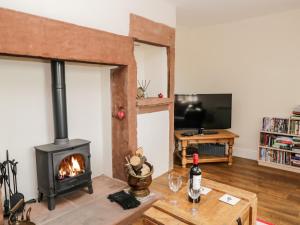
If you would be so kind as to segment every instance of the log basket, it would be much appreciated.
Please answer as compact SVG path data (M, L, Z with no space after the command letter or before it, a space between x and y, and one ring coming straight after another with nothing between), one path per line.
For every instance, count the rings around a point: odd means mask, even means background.
M153 167L150 163L146 162L145 162L150 168L150 173L147 173L149 174L143 176L141 175L134 175L127 170L128 178L128 185L130 186L130 190L129 192L136 197L145 197L149 195L150 193L149 187L152 182Z

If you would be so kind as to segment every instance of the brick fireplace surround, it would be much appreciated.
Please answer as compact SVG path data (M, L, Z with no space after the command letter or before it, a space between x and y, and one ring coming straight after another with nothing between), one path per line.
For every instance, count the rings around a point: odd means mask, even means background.
M0 8L0 55L4 55L45 59L50 60L54 59L59 60L110 65L119 66L111 71L112 114L119 107L123 107L126 113L125 119L119 120L112 116L112 139L113 177L125 180L125 173L119 168L124 162L124 157L137 149L137 116L138 112L136 96L137 70L134 55L134 41L137 41L167 48L168 62L168 97L171 101L163 108L169 111L170 125L170 145L170 166L173 165L173 122L174 106L173 102L174 90L174 72L175 50L175 29L159 23L154 22L139 16L130 14L130 27L129 36L124 36L50 19L2 8Z

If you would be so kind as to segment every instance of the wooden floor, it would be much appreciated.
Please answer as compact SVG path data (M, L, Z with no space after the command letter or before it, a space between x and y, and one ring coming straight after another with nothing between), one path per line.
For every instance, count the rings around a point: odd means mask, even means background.
M234 158L234 162L232 166L229 166L225 163L203 164L200 165L204 177L213 180L227 184L253 192L257 194L258 198L258 218L277 225L300 225L300 174L298 174L270 168L258 166L256 161L239 158ZM161 189L168 188L167 179L167 175L164 175L154 180L152 185L153 189ZM186 177L190 169L185 169L175 165L175 171Z
M300 174L258 166L255 161L239 158L234 158L234 163L230 167L225 163L201 164L200 166L203 172L203 177L227 184L253 192L258 195L258 216L259 218L277 225L300 225ZM131 210L131 212L122 210L118 205L107 200L107 193L112 193L125 187L127 183L119 182L110 183L110 178L103 176L93 179L94 195L86 194L84 191L72 193L66 196L58 197L56 210L52 211L47 210L46 202L33 204L32 219L37 224L51 225L68 224L79 225L106 224L115 224L124 219L128 222L139 217L145 208L141 207ZM153 180L150 190L166 194L171 192L168 187L167 173ZM179 166L175 166L174 170L187 178L189 168L184 169ZM135 224L141 224L141 219L138 219ZM129 218L128 213L134 215ZM116 214L120 215L120 218L116 218Z

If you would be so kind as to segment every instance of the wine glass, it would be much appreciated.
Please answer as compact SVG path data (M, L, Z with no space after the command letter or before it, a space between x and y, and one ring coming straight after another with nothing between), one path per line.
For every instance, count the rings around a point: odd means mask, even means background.
M179 191L179 190L182 185L182 176L178 175L174 173L169 173L168 178L168 182L170 190L175 194L175 193ZM174 199L169 202L174 205L178 204L177 203L177 200Z
M195 207L195 200L200 196L201 192L201 188L194 189L193 180L194 179L189 179L187 184L189 197L193 200L192 208L191 211L194 216L197 211L197 209Z

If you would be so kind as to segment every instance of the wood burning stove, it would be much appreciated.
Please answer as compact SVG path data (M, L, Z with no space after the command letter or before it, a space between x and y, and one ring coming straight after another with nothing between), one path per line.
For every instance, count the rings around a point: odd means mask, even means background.
M51 61L52 83L53 116L54 120L54 126L55 138L54 143L39 146L35 146L36 154L37 176L38 182L39 201L43 201L43 195L47 196L48 202L48 209L52 211L55 207L55 196L84 187L88 187L89 194L93 194L90 163L90 141L79 139L68 140L67 117L65 81L65 76L64 61Z
M44 194L48 199L48 206L49 210L53 210L55 207L55 197L60 194L71 191L78 188L84 187L88 187L89 193L93 193L90 164L90 142L82 139L74 139L63 145L49 144L35 147L36 149L36 153L37 173L38 181L39 201L42 201ZM77 156L83 159L82 168L78 170L72 161L76 160Z

